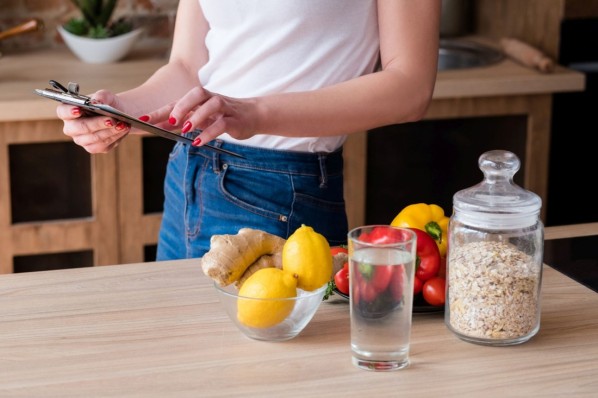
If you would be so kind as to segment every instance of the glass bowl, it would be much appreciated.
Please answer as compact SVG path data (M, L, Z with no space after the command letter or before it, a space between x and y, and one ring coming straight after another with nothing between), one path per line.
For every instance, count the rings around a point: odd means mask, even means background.
M220 302L230 318L240 331L246 336L252 339L266 341L284 341L289 340L295 337L304 329L314 316L323 300L323 297L327 288L327 284L316 290L308 292L297 288L297 297L291 298L265 299L244 297L238 295L238 289L233 285L222 287L215 283L214 285L218 294ZM292 310L288 316L281 322L269 327L254 327L248 326L240 322L238 318L238 304L244 302L250 304L262 302L266 308L270 305L277 303L292 303Z

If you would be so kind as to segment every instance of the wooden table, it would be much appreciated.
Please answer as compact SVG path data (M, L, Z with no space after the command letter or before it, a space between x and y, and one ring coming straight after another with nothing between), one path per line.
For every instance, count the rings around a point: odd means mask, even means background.
M540 332L529 342L513 347L485 347L461 341L446 329L442 314L418 314L414 316L410 367L395 373L375 373L357 369L351 363L348 301L337 297L323 303L313 320L299 336L287 342L272 343L249 340L238 331L221 308L210 279L204 276L197 260L133 264L28 273L0 275L0 397L108 397L113 396L172 397L177 396L264 397L268 396L359 397L407 396L412 397L487 396L596 396L598 389L598 295L549 267L545 267L542 294L543 306Z

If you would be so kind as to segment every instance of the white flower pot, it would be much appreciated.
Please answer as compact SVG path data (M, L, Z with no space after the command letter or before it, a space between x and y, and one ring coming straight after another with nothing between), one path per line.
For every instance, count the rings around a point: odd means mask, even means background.
M144 29L139 28L125 34L110 38L96 39L78 36L66 31L60 24L57 29L65 43L74 54L82 61L88 63L110 63L118 61L125 57L130 51Z

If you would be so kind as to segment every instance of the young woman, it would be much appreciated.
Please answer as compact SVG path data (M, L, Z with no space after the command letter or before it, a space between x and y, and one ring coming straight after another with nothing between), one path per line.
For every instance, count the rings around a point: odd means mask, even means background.
M193 145L176 144L170 156L165 183L164 211L158 246L157 260L200 257L208 250L210 237L215 234L236 233L242 227L257 228L286 238L302 224L309 225L335 245L346 241L347 223L343 193L343 170L342 147L347 135L386 125L417 121L423 117L431 99L436 76L441 0L181 0L179 4L170 61L139 87L117 94L102 90L93 94L93 98L158 126L190 135L194 140ZM64 122L64 132L90 153L104 153L112 149L130 133L141 133L106 117L81 117L80 108L59 104L57 114ZM242 154L245 159L219 154L202 147L206 142Z

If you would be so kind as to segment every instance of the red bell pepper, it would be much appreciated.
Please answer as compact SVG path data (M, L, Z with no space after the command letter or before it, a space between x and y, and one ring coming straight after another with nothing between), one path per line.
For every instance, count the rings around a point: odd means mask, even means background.
M417 239L416 255L417 253L415 276L418 280L414 285L414 292L415 294L419 293L417 286L418 286L417 282L421 282L420 286L428 280L438 275L440 269L441 259L439 250L437 245L433 238L428 235L425 231L415 228L408 228L416 233Z

